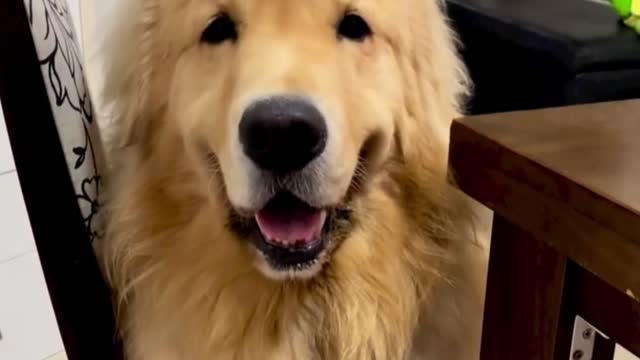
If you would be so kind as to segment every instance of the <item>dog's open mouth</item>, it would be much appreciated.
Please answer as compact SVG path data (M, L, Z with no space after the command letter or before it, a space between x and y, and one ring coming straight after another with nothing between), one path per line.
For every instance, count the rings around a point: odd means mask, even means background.
M255 237L254 246L263 253L266 259L272 267L283 270L290 269L301 270L316 263L326 246L325 236L331 212L327 209L320 209L312 207L300 199L288 192L280 192L273 197L264 208L256 213L255 220L260 236Z
M261 210L256 214L255 219L266 242L272 245L287 248L306 248L312 246L320 237L323 226L326 220L327 211L313 208L291 195L286 194L279 195L269 202L266 207Z

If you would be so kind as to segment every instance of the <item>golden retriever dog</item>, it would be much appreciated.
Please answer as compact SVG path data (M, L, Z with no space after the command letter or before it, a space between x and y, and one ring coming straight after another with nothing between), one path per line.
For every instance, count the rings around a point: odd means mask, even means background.
M398 359L467 360L478 357L483 297L483 252L474 239L471 204L447 180L448 135L451 121L460 114L460 102L468 89L464 69L457 56L455 43L439 0L125 0L107 50L109 67L104 97L113 107L118 141L110 184L107 235L100 252L106 276L114 291L121 334L130 360L292 359Z

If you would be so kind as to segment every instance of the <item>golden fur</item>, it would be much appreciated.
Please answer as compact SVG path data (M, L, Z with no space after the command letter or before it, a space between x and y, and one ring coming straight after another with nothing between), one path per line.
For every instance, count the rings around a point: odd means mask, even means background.
M114 154L114 170L110 185L108 235L100 250L106 275L115 293L121 328L129 360L292 359L394 359L465 360L477 358L482 304L484 260L474 243L470 205L446 181L448 130L451 120L459 114L459 103L467 88L466 78L438 0L130 0L122 13L108 52L110 66L105 95L114 105L120 147ZM230 129L248 98L279 90L310 92L334 116L332 126L343 135L333 150L340 161L333 163L330 182L336 193L344 195L359 158L359 151L372 132L376 133L369 172L349 205L358 221L322 272L309 280L270 280L257 269L253 252L227 228L228 198L244 191L242 178L228 151ZM221 7L242 17L248 35L237 43L206 47L198 42L201 30ZM361 44L339 43L329 32L344 9L355 9L369 21L375 37ZM219 165L212 176L202 157L204 147Z

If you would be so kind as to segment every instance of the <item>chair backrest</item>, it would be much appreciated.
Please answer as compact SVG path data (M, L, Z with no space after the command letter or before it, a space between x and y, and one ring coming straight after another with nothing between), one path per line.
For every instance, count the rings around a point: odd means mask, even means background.
M3 0L0 4L0 96L18 174L38 251L62 336L69 359L114 359L120 356L109 292L100 273L93 250L92 242L101 236L102 230L99 218L103 158L102 147L83 73L81 59L67 5L65 0Z
M94 240L101 235L101 224L99 220L100 205L99 200L104 161L102 145L85 80L81 54L76 40L74 26L65 0L24 0L31 29L53 115L76 194L90 240Z

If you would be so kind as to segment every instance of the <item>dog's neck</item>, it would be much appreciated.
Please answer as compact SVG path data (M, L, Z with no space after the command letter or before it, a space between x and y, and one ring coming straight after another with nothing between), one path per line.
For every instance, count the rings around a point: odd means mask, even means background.
M227 228L220 214L226 212L225 205L194 193L186 198L184 192L189 186L189 179L198 179L194 174L168 173L173 179L152 179L147 176L131 177L139 182L128 185L127 200L118 203L147 204L147 208L119 212L126 217L113 223L123 229L139 229L134 233L117 235L128 243L114 259L119 260L116 284L126 305L125 324L137 338L129 343L133 346L168 350L188 359L230 358L379 359L402 359L411 346L415 330L433 286L443 280L440 275L443 264L449 260L449 247L452 239L468 238L458 224L447 223L450 219L459 218L463 208L445 183L443 174L425 173L413 174L403 162L389 163L389 171L374 180L382 183L372 187L355 204L358 224L320 275L308 281L277 282L269 280L255 269L251 252ZM170 186L180 186L182 201L175 200ZM172 209L171 213L159 213L160 209ZM427 171L414 166L412 171ZM414 203L418 208L407 208Z

